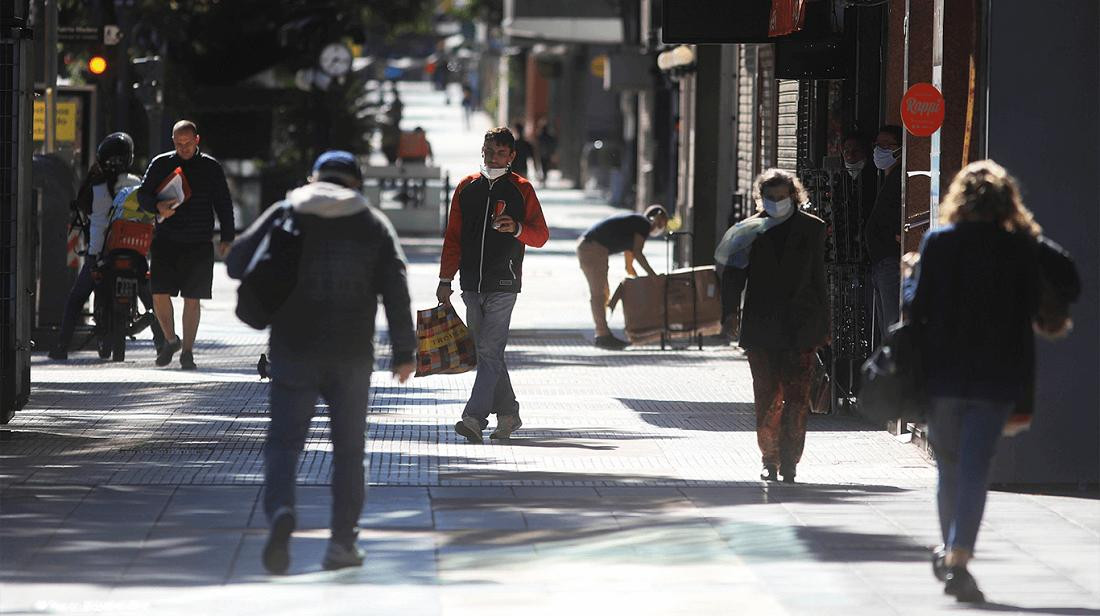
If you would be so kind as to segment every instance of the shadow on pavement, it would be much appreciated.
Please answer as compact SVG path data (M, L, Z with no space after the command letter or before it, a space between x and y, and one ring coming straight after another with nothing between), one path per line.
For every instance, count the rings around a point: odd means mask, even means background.
M1029 614L1047 614L1057 616L1100 616L1100 609L1079 608L1071 607L1066 608L1052 607L1024 607L993 602L988 602L983 604L972 606L971 609L993 612L1028 613Z
M646 422L657 427L691 431L711 431L754 432L756 428L754 404L750 402L710 402L617 398L619 402L636 413ZM807 431L844 432L881 431L879 427L874 426L855 416L821 415L810 415L807 424Z
M327 539L328 490L320 487L299 490L299 530L292 541L293 565L291 577L269 578L260 568L258 556L267 532L258 506L259 487L138 487L85 488L28 486L5 493L2 510L4 550L0 568L5 583L78 583L123 587L157 585L182 587L270 580L290 583L359 581L374 584L440 584L437 571L526 564L545 559L612 565L646 563L674 567L723 562L733 555L751 564L791 560L869 562L923 561L928 551L906 537L827 526L792 525L775 499L758 485L718 488L659 488L660 477L619 477L624 484L586 489L546 486L372 488L361 520L369 560L362 569L341 573L320 573L318 564ZM788 489L841 504L868 494L898 490L887 486L798 486ZM743 517L738 512L740 506L753 506ZM565 484L571 480L568 473L556 477Z

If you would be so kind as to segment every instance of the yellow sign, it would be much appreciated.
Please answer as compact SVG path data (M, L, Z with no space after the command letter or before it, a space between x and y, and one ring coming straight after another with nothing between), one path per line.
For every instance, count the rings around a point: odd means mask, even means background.
M593 76L603 78L608 57L605 55L597 55L591 59L590 66L590 71Z
M77 127L78 101L58 101L56 105L55 140L63 142L75 142L77 138L76 125ZM34 101L33 108L33 141L45 141L45 101Z

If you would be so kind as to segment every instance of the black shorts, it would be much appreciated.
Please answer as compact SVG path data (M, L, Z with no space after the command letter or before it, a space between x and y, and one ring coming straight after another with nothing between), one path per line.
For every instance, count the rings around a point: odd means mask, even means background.
M167 294L173 297L179 295L185 298L198 299L210 299L212 295L214 252L213 242L181 243L163 239L154 238L150 251L150 281L153 294Z

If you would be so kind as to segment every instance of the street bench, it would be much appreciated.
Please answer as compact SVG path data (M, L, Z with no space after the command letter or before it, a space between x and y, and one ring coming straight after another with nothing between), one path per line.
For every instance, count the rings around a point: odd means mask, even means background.
M447 204L450 188L448 175L439 167L415 164L389 166L367 166L363 168L364 183L363 192L372 205L383 211L399 234L442 234L445 225Z

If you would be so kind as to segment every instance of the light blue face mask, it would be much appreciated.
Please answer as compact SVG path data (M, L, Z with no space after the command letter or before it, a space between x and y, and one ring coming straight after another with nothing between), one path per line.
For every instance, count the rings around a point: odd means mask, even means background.
M762 198L762 205L765 212L771 217L780 219L785 218L793 211L792 199L788 197L778 201L774 201L766 198Z
M896 152L900 152L900 147L896 150L890 150L879 146L875 146L873 154L873 160L876 167L881 170L886 170L893 166L897 160Z

